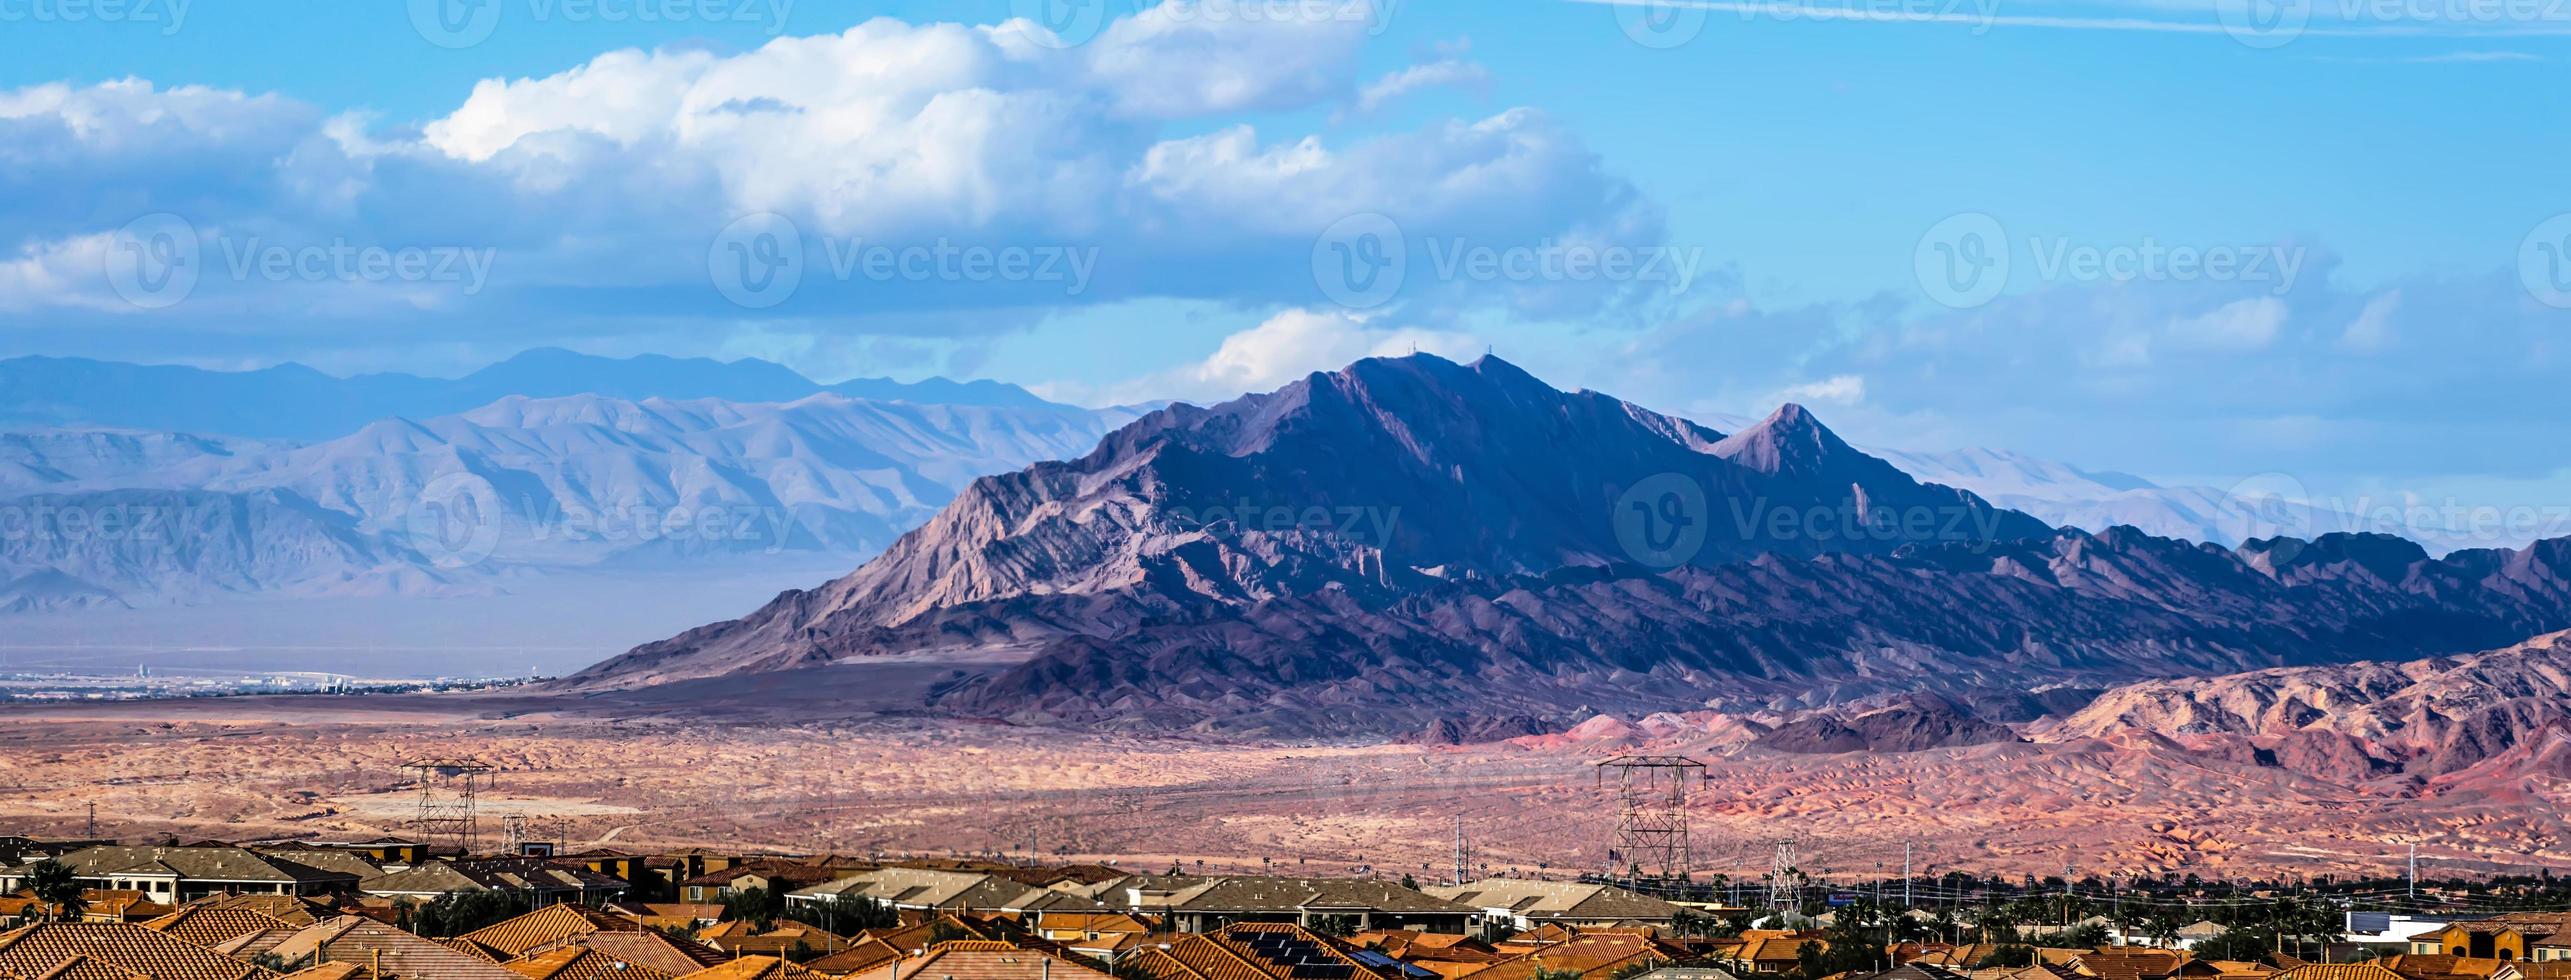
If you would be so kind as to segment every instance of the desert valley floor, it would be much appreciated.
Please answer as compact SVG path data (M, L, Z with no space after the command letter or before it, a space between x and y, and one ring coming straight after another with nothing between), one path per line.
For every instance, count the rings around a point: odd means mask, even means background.
M2056 873L2068 860L2094 870L2195 871L2215 878L2255 872L2389 871L2411 844L2440 871L2507 871L2564 859L2563 785L2546 779L2452 780L2402 795L2344 787L2277 769L2184 756L2161 748L2096 740L1985 745L1904 753L1789 754L1741 744L1720 718L1588 723L1569 733L1481 745L1215 743L891 718L825 726L489 696L218 699L0 709L0 832L76 833L92 803L103 835L331 837L400 831L417 802L397 765L421 757L472 756L504 770L481 801L487 833L509 812L582 845L742 841L794 851L917 853L1015 852L1156 867L1178 860L1239 869L1272 859L1277 870L1402 872L1451 866L1458 815L1478 857L1496 867L1579 871L1605 865L1614 812L1593 763L1621 751L1688 752L1711 763L1693 807L1700 874L1758 875L1771 841L1797 837L1807 871L1846 878L1899 870L1905 840L1925 871Z

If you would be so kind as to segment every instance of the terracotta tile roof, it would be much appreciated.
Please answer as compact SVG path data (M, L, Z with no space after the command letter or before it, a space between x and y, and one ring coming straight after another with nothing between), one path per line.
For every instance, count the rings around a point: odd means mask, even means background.
M485 960L372 919L351 915L328 919L289 935L267 951L294 965L342 962L359 964L379 973L383 980L523 980L519 976Z
M30 977L46 975L75 957L84 957L156 980L265 980L274 974L206 948L135 924L81 923L57 923L29 926L0 936L0 971Z
M28 980L142 980L143 974L86 956L74 956L49 971L33 976Z
M865 937L856 940L849 948L809 961L806 966L816 972L841 976L857 973L901 958L907 954L904 949L879 938Z
M1582 935L1516 959L1495 964L1470 976L1487 980L1523 980L1542 972L1611 973L1628 965L1649 962L1671 964L1685 958L1680 951L1642 936L1618 933ZM1799 943L1803 940L1777 938L1759 940L1760 944Z
M719 964L727 958L721 951L699 943L684 941L656 932L598 932L570 940L571 945L597 950L622 960L672 976L690 973Z
M821 975L794 964L775 957L761 956L746 956L678 978L678 980L821 980Z
M2400 975L2378 964L2372 963L2351 964L2306 964L2277 974L2278 980L2402 980Z
M2174 975L2188 957L2179 951L2126 947L2116 947L2082 954L2068 963L2072 970L2082 975L2107 980L2150 980Z
M587 947L569 946L533 955L504 965L508 969L532 980L671 980L673 974L627 961L614 955Z
M248 908L228 908L205 905L191 905L141 924L145 927L200 946L213 947L245 935L273 929L292 929L290 923Z
M284 980L375 980L372 973L365 967L354 963L331 962L285 975Z
M641 927L636 921L574 904L565 903L548 906L465 934L461 937L492 948L513 957L534 949L598 931L638 931Z
M432 940L457 952L494 964L503 963L513 958L501 951L475 941L461 937L445 937Z
M292 927L308 926L322 919L336 914L324 903L306 897L279 895L252 895L210 897L195 903L195 907L219 909L245 909L263 914L281 921Z
M935 978L939 980L1108 980L1108 974L1055 955L984 941L946 942L922 955L883 965L852 976L849 980L895 980L899 978Z

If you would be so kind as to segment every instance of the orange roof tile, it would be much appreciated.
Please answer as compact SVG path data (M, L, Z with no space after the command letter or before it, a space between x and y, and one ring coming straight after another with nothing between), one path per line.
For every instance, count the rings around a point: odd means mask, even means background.
M607 953L581 946L567 946L503 964L504 968L533 980L671 980L672 974L628 961Z
M133 923L55 923L30 926L0 935L0 971L31 977L46 975L76 957L83 957L155 980L265 980L274 976L269 971Z
M465 934L461 937L486 946L512 957L578 936L600 931L637 931L642 927L636 921L579 905L564 903L544 907Z

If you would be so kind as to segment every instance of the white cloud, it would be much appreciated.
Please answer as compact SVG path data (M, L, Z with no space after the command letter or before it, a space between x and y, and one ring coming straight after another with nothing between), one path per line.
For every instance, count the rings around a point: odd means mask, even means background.
M1383 76L1369 83L1359 91L1355 106L1357 113L1369 114L1409 94L1434 87L1451 86L1479 91L1487 88L1491 75L1485 67L1476 62L1450 58L1415 65Z
M1832 376L1824 380L1787 386L1778 392L1773 401L1821 404L1856 405L1864 401L1865 395L1865 379L1862 375L1843 374Z
M2206 313L2174 320L2165 333L2174 346L2184 349L2206 351L2244 351L2265 348L2276 340L2289 314L2289 308L2283 300L2274 296L2262 296L2233 301Z
M2400 305L2402 297L2401 290L2393 289L2372 297L2342 334L2339 343L2343 349L2364 352L2380 350L2393 341L2392 320Z
M320 322L312 306L236 294L234 330L306 330L391 344L431 331L511 331L583 316L610 330L609 310L645 310L668 330L728 331L747 318L810 334L1004 331L1060 307L1160 298L1272 308L1323 301L1310 266L1314 240L1337 219L1366 211L1390 216L1408 234L1507 248L1599 239L1641 249L1663 243L1660 210L1549 117L1526 108L1351 139L1251 128L1234 116L1353 101L1374 0L1349 0L1345 16L1308 2L1227 6L1183 0L1115 20L1084 45L1046 45L1024 21L987 27L878 18L835 34L779 38L745 52L615 50L550 74L481 80L448 112L414 129L371 130L364 112L327 115L286 98L135 81L0 90L0 257L114 228L156 210L270 244L497 250L488 284L470 296L353 290L329 312L362 318L369 301L396 317L433 308L449 317L410 316L400 324ZM854 246L1044 248L1083 255L1096 271L1074 292L1056 282L866 275L840 264ZM806 270L788 301L750 311L713 289L710 244L738 218L758 211L784 214L804 237ZM1607 302L1590 284L1540 282L1481 289L1420 275L1399 298L1405 305L1578 310ZM211 287L156 325L206 329ZM69 293L20 289L16 302L70 306Z
M1378 326L1364 316L1336 311L1293 309L1279 313L1250 328L1227 336L1213 353L1198 362L1113 385L1093 388L1056 384L1038 389L1046 396L1099 406L1167 399L1211 405L1246 393L1271 390L1316 371L1335 370L1362 358L1426 352L1461 361L1480 355L1484 345L1467 334L1414 328Z

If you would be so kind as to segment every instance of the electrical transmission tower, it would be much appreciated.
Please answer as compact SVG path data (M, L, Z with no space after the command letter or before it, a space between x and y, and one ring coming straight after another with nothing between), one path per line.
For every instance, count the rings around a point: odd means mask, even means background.
M1790 838L1777 842L1770 879L1769 902L1771 907L1781 912L1792 912L1802 908L1801 886L1796 867L1796 843Z
M1612 770L1616 781L1619 804L1615 846L1610 851L1611 872L1625 872L1630 879L1674 883L1686 878L1691 866L1691 841L1686 805L1691 782L1704 779L1704 763L1681 756L1618 756L1598 763L1598 779L1602 787Z
M477 790L489 783L494 767L469 759L423 759L403 764L402 768L411 774L419 790L418 814L412 825L413 832L434 851L441 838L449 842L458 854L469 856L479 847L476 802Z

